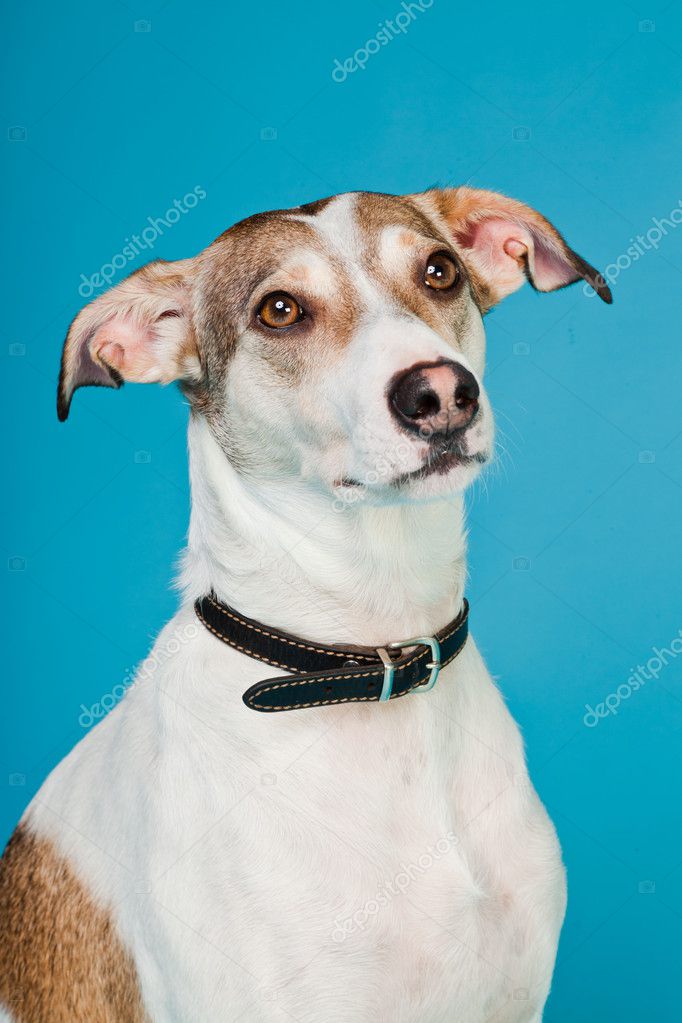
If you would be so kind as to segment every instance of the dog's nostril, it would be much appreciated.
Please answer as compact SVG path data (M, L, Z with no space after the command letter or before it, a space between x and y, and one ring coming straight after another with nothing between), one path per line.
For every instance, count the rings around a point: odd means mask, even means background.
M411 418L425 418L431 415L436 415L440 410L441 406L437 395L432 391L427 391L426 393L418 397L414 404L414 410L404 412Z
M477 402L480 393L478 385L472 376L470 381L469 379L458 384L455 393L455 404L457 408L464 409L469 407Z
M429 384L427 377L420 372L407 373L399 382L392 395L392 400L395 407L402 416L409 420L417 422L438 414L441 408L441 403L437 394Z

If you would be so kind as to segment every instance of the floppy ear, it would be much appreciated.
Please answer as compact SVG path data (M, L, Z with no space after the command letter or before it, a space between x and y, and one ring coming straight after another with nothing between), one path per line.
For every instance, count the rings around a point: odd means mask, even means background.
M191 317L191 287L193 275L193 260L175 262L155 261L137 271L121 283L86 306L72 322L63 349L57 404L58 417L62 422L67 418L74 390L82 386L92 385L119 388L125 381L166 383L179 379L198 380L202 372Z
M445 220L456 244L462 251L463 256L481 280L492 306L528 281L537 291L550 292L584 278L605 303L612 303L611 292L601 274L572 250L549 221L532 208L498 193L464 187L454 189L432 190L413 197Z

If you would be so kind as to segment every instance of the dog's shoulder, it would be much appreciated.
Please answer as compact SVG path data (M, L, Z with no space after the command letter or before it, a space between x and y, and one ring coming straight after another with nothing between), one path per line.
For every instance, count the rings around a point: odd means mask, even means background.
M67 1023L86 1020L91 1023L142 1023L146 1018L133 959L120 940L108 908L98 903L67 858L58 851L51 841L22 823L16 829L0 862L0 1002L11 1012L14 1023L35 1023L39 1020Z

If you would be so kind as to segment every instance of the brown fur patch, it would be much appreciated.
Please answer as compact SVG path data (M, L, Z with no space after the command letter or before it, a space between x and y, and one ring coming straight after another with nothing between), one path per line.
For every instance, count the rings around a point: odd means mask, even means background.
M379 193L363 192L357 194L356 215L361 228L367 237L376 239L384 228L394 226L403 227L422 234L434 233L434 225L430 218L417 208L410 197L397 196Z
M33 834L21 824L12 837L0 862L0 1003L8 1008L17 1023L143 1023L149 1019L143 1007L134 961L117 936L109 911L97 905L78 879L66 859L59 855L49 841Z
M324 211L327 206L337 197L334 195L307 203L297 208L297 211L307 215L314 216Z

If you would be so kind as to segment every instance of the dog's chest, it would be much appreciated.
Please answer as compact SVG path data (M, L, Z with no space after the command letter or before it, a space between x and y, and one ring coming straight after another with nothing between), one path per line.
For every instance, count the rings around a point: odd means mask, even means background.
M541 951L559 924L550 919L557 878L557 850L552 830L534 798L529 803L523 761L501 756L429 705L391 707L380 728L368 708L331 719L294 750L277 744L276 723L269 755L247 769L251 783L232 806L208 821L200 842L167 873L157 895L167 913L150 921L152 945L164 948L178 1018L202 1005L197 1020L223 1019L212 1007L229 994L253 1020L390 1020L474 1023L491 1017L516 1023L530 1018L528 995L551 968L553 949ZM531 828L534 834L532 855L523 847ZM229 948L229 962L214 951Z

